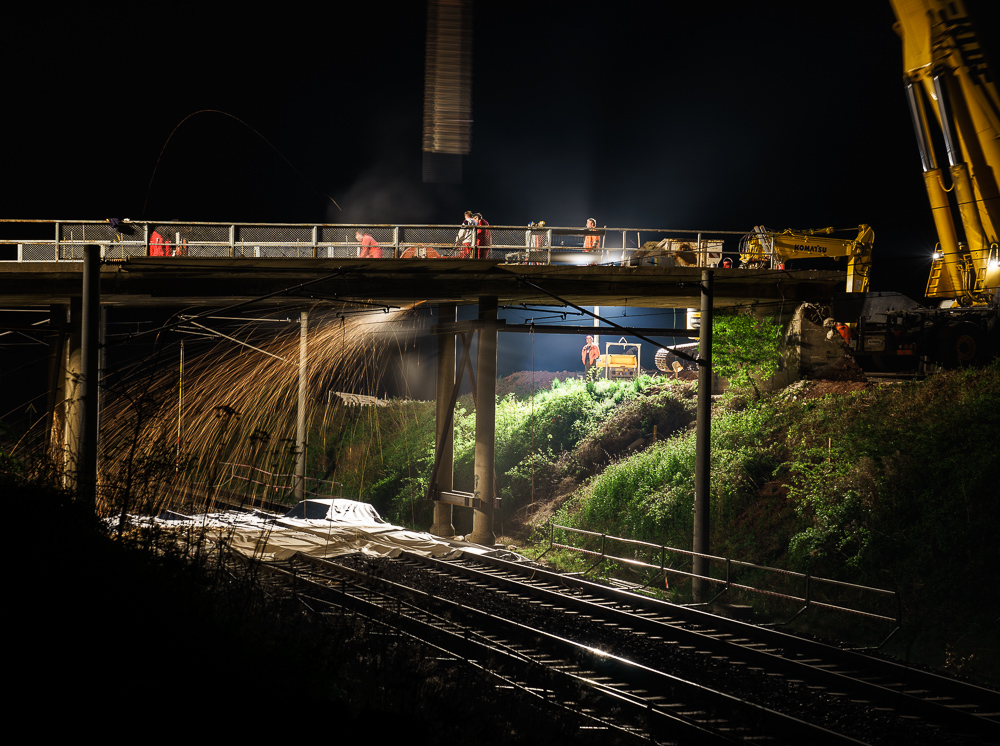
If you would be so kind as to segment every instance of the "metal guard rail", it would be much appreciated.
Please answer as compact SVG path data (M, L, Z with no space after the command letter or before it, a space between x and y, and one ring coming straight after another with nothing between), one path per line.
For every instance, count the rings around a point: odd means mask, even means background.
M0 260L23 262L82 261L84 245L101 245L103 258L110 262L148 256L182 256L216 258L352 258L361 253L356 231L370 235L379 245L383 258L451 258L464 256L460 242L463 226L451 225L363 224L281 224L172 222L139 221L126 224L117 232L107 221L60 221L0 219ZM714 266L722 261L724 237L744 235L735 231L646 228L615 228L545 227L489 225L490 245L467 249L468 256L511 263L556 264L628 264L638 262L668 265L674 261L673 254L635 257L643 242L667 240L667 252L686 251L684 266ZM600 238L600 248L586 251L582 248L587 235ZM724 252L735 257L739 251Z
M901 626L901 606L898 592L850 583L741 561L719 556L704 554L672 547L554 524L550 524L550 549L559 548L599 558L598 562L585 572L589 572L603 562L609 560L690 578L697 578L715 584L723 584L723 589L709 603L714 602L724 593L732 589L742 590L805 604L793 616L781 624L787 624L811 607L839 611L867 618L895 623L895 628L878 647L882 646ZM844 606L817 601L812 598L813 583L827 584L891 597L895 601L896 615L892 617ZM802 597L733 582L731 576L733 567L745 568L802 579L804 586ZM693 558L700 557L713 561L725 563L725 578L708 577L666 566L666 554L679 554ZM616 556L607 552L607 540L660 551L660 564L656 565L636 559ZM601 550L597 551L555 542L555 529L579 535L601 539Z

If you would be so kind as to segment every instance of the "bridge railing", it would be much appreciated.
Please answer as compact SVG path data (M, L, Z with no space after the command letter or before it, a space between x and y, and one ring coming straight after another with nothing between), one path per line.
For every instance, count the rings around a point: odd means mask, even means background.
M556 264L642 264L715 266L725 254L736 257L738 232L624 228L540 227L500 225L479 229L480 245L463 249L462 225L269 224L253 223L133 222L114 227L107 221L34 221L0 220L0 260L27 262L81 261L85 245L100 244L104 260L117 261L146 256L233 258L355 258L363 251L356 232L369 235L379 246L382 258L479 258L511 263ZM583 250L586 236L597 236L600 248ZM646 244L665 241L657 253L641 249ZM724 239L730 238L733 250L724 252Z

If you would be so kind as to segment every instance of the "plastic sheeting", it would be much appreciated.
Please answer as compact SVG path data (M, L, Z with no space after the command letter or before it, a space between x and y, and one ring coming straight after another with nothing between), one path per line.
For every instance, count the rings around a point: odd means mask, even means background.
M211 539L224 544L249 557L264 560L281 560L298 553L324 558L353 554L394 557L405 551L437 558L455 558L466 552L481 554L491 553L492 549L471 543L438 537L424 532L416 532L385 522L371 504L339 498L306 500L299 503L283 516L255 512L250 514L233 512L185 516L173 515L159 519L157 523L170 526L201 525Z

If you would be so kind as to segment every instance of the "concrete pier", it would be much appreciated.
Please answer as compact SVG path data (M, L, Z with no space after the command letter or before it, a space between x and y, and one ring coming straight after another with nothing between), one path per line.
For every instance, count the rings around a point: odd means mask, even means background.
M437 377L435 446L440 452L436 476L436 481L439 489L448 492L453 491L453 456L454 422L453 412L449 410L453 390L456 385L456 336L443 334L437 337ZM433 523L429 533L446 538L452 537L456 534L453 522L453 505L442 501L434 501ZM457 319L457 306L453 304L443 304L438 307L439 323L455 323Z
M491 547L495 542L493 527L495 492L494 488L495 452L495 401L496 387L498 302L496 297L482 297L479 302L479 322L483 325L479 329L476 404L476 430L474 492L477 501L474 514L472 533L466 538L470 541Z

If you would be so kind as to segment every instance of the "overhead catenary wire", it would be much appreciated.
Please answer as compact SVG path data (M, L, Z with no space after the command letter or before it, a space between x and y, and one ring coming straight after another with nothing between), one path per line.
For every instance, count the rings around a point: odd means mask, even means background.
M315 189L287 157L267 138L256 129L241 119L225 111L214 109L201 109L187 115L178 122L167 137L158 155L151 174L144 201L141 215L144 216L146 211L152 186L161 160L166 149L174 135L182 125L195 116L201 114L218 114L229 118L246 127L271 147L302 180L319 195L328 199L342 212L340 205L331 197Z
M630 333L628 328L608 319L593 313L567 300L556 295L532 282L531 282L520 276L519 281L557 300L561 303L574 308L593 318L600 320L621 331L644 341L658 348L666 349L679 357L686 359L697 364L702 364L699 359L674 347L657 342L650 338L639 334Z

